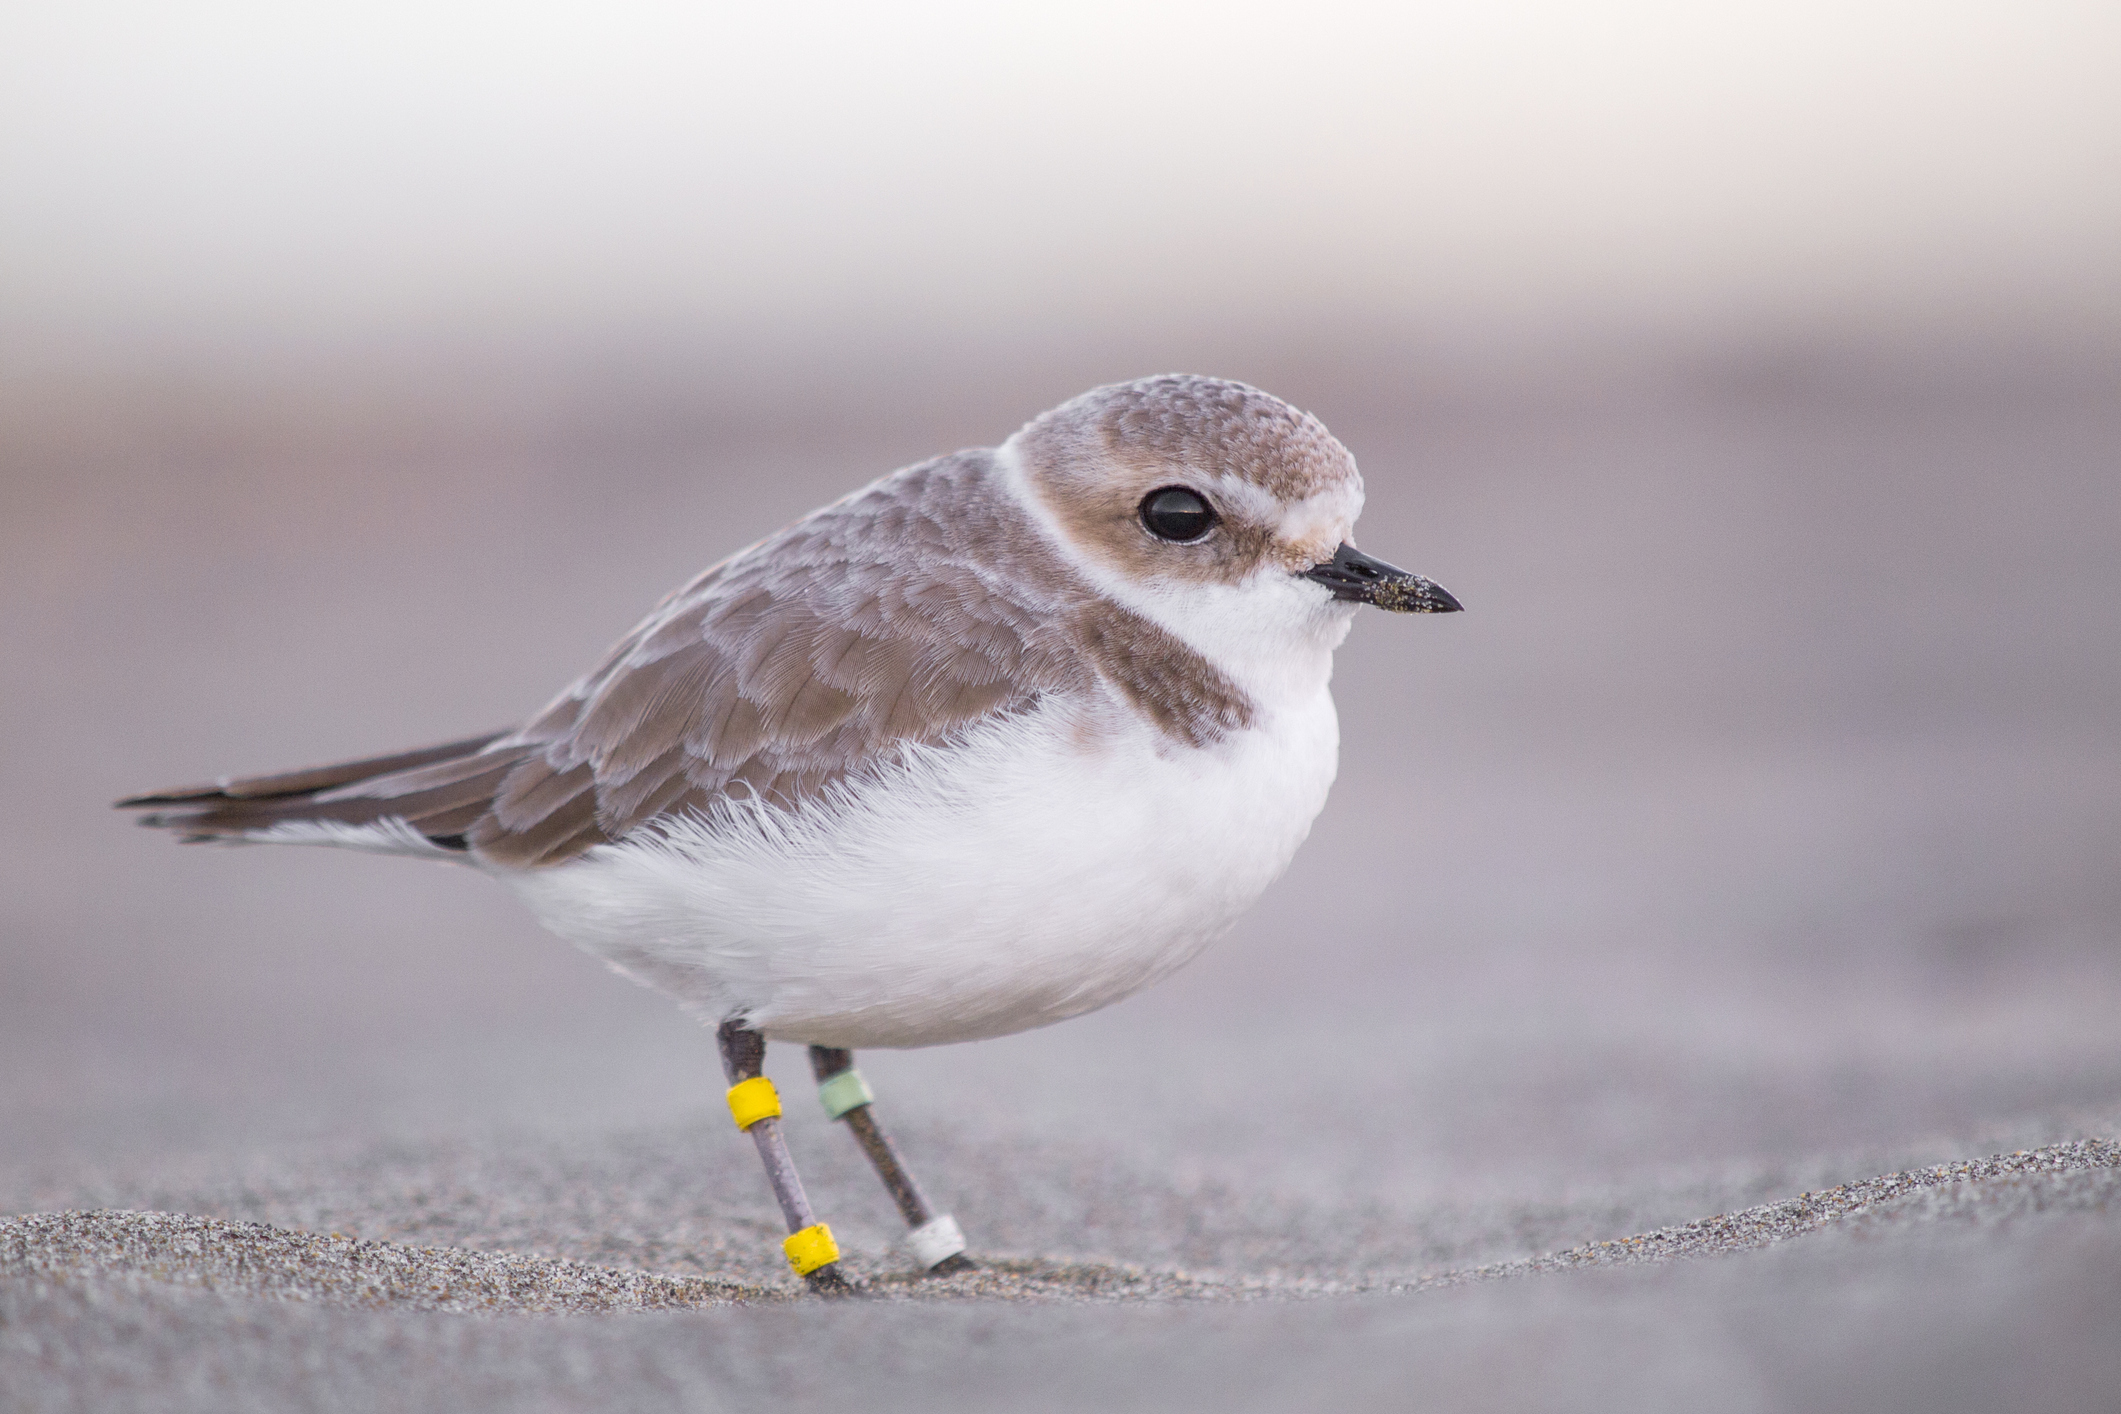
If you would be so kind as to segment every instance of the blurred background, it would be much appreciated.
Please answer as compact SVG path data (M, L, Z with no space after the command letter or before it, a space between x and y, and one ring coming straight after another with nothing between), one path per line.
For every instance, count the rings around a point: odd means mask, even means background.
M539 707L676 582L810 508L911 460L999 438L1090 385L1176 368L1247 379L1318 413L1357 454L1370 487L1364 546L1439 578L1470 607L1450 621L1364 620L1339 659L1343 780L1295 868L1231 937L1155 993L1047 1033L873 1061L913 1133L1074 1142L1264 1194L1427 1202L1773 1171L1975 1151L2121 1099L2121 552L2121 10L2093 3L1894 3L915 6L247 5L14 4L0 14L0 1071L0 1158L35 1171L345 1137L718 1123L712 1047L670 1007L569 952L471 872L320 851L179 849L107 809L118 794L440 741L513 722ZM1296 1146L1277 1116L1296 1104L1336 1122L1339 1140ZM1115 1117L1101 1099L1120 1076L1141 1102Z

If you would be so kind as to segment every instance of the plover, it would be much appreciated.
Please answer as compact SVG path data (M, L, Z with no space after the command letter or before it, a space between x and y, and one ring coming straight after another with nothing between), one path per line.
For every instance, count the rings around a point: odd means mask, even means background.
M1241 382L1170 374L1097 389L1035 418L997 448L962 451L895 472L727 558L667 597L595 667L524 725L403 754L141 795L118 803L188 841L311 843L464 863L508 885L548 928L717 1028L733 1118L754 1138L787 1223L790 1266L821 1290L845 1287L832 1234L813 1214L781 1133L779 1097L760 1069L768 1039L807 1044L827 1113L849 1124L909 1223L913 1257L931 1271L968 1265L958 1224L931 1207L879 1125L851 1052L996 1037L1068 1018L1121 999L1173 972L1228 926L1287 865L1325 802L1339 755L1330 663L1360 605L1431 614L1461 607L1438 585L1353 548L1364 488L1353 457L1316 418Z

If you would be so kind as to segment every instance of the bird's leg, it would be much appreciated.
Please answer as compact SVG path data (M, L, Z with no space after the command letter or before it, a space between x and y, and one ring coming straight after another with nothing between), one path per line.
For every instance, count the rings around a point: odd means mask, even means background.
M837 1266L840 1255L828 1227L815 1219L781 1131L779 1098L771 1082L761 1074L766 1042L761 1034L733 1019L719 1027L718 1038L723 1065L730 1085L728 1097L735 1123L753 1138L790 1233L783 1246L793 1269L805 1278L813 1290L823 1293L843 1293L853 1288Z
M812 1045L809 1052L822 1103L831 1118L842 1120L854 1135L911 1228L906 1242L916 1259L931 1273L947 1275L973 1268L974 1263L964 1255L965 1239L951 1215L935 1213L872 1113L873 1093L854 1065L851 1051Z

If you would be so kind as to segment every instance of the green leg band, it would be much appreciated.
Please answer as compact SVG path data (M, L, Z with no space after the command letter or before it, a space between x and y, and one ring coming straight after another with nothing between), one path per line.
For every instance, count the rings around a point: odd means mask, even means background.
M872 1103L876 1096L859 1071L850 1067L822 1081L819 1086L819 1097L829 1119L838 1120L855 1108Z

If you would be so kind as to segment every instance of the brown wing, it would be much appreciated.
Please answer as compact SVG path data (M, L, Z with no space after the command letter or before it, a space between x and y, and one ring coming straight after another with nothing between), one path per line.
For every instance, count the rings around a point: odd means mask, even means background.
M989 463L984 454L961 454L890 478L723 564L674 596L585 677L511 740L533 751L508 773L468 840L483 857L521 867L551 862L624 835L658 814L702 807L738 785L786 805L883 758L899 743L934 743L985 717L1023 707L1043 692L1086 684L1090 674L1051 626L1079 587L1024 523L981 484Z
M718 567L675 596L516 738L538 749L506 777L489 812L471 831L472 846L495 861L528 866L565 857L665 812L699 808L738 785L784 805L885 757L898 743L935 743L987 716L1022 708L1043 692L1085 685L1090 674L1052 627L1082 590L1010 503L987 487L988 454L960 454L887 479Z
M1008 496L991 487L992 453L971 451L903 471L737 555L671 596L588 674L519 731L366 777L332 777L318 793L255 802L222 788L207 799L145 798L129 803L188 806L150 819L198 838L238 836L282 819L405 820L432 840L514 868L559 863L671 813L701 809L735 788L787 805L888 758L900 744L940 742L981 720L1026 708L1046 693L1092 690L1100 677L1180 740L1197 745L1243 722L1249 706L1213 667L1159 629L1096 598Z

